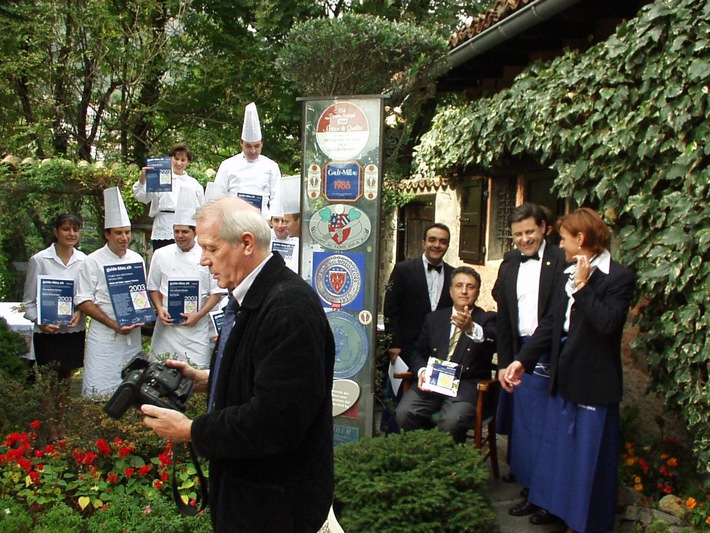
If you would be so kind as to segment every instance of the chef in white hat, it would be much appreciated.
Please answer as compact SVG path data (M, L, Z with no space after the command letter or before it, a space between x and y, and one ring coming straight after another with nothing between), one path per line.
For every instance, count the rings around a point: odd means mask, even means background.
M82 390L83 396L92 397L112 394L121 382L121 371L126 364L141 351L141 323L128 326L119 326L113 308L105 274L104 267L116 265L138 264L145 273L145 263L141 256L128 248L131 238L131 223L118 187L104 189L105 217L104 228L105 246L88 255L82 266L75 296L75 306L91 318L86 343Z
M292 191L284 185L291 180L296 179L299 186L300 182L300 176L282 177L279 184L279 194L278 201L272 206L271 213L271 251L279 253L283 258L287 267L298 274L299 237L289 236L287 224L285 217L293 212L295 204L291 196ZM295 196L297 202L300 190L296 189ZM295 212L300 212L300 208L295 207Z
M149 216L154 218L151 240L154 251L173 242L173 220L179 193L183 188L191 191L198 205L202 205L205 201L204 190L200 183L194 178L188 175L186 170L192 161L193 156L190 147L185 143L175 143L168 152L171 158L172 176L172 192L147 192L146 185L146 170L152 167L142 167L139 180L134 183L132 188L135 198L142 203L150 203Z
M242 152L222 162L217 172L215 180L215 188L219 197L228 195L239 197L258 208L268 221L270 217L270 208L274 208L278 199L279 180L281 175L278 165L272 160L261 154L263 145L260 125L256 105L252 102L246 106L243 127L240 142Z
M212 278L208 267L200 265L202 250L195 238L195 224L194 215L198 206L194 196L187 190L181 189L178 199L173 228L175 243L164 247L154 252L147 282L150 297L155 307L158 318L155 325L150 351L151 358L168 354L170 359L185 361L198 368L208 368L210 359L211 347L211 324L209 313L226 292L217 285L217 280ZM196 309L182 313L178 316L172 316L167 308L168 286L169 280L188 280L197 281L199 285L199 296Z

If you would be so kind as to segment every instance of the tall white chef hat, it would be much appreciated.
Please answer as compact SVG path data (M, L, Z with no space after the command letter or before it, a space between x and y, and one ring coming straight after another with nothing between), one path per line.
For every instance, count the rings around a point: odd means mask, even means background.
M173 225L195 226L196 222L194 216L198 206L197 199L193 191L186 187L180 187L178 194L177 205L175 211Z
M290 176L282 177L279 181L278 203L282 209L282 214L296 214L300 213L301 178L300 174L295 176Z
M104 229L123 227L130 227L131 223L125 205L118 187L107 188L103 190L104 198L105 212Z
M254 101L246 106L245 110L243 127L241 136L241 140L245 142L258 142L262 140L262 137L259 118L256 106Z
M219 196L214 182L207 182L205 190L205 203L207 203L220 197Z

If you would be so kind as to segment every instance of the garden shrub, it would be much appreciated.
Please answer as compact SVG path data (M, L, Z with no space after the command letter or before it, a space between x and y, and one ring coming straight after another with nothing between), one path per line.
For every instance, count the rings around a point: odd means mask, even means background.
M4 372L0 371L0 405L2 405L2 416L0 416L0 435L19 430L27 426L28 421L35 420L45 421L45 413L43 412L41 400L44 389L41 383L26 383L21 380L10 378Z
M136 533L192 533L213 532L209 512L192 517L184 517L179 514L172 499L159 495L147 499L129 495L122 495L104 510L98 511L91 516L86 522L86 533L111 533L115 532Z
M41 513L33 531L36 533L74 533L83 531L84 527L84 521L83 517L70 507L62 502L55 504L45 512Z
M20 532L31 531L33 520L28 511L21 505L10 499L0 499L0 533L16 533Z
M488 469L477 450L469 445L456 444L450 435L436 430L418 430L384 437L368 438L337 446L335 450L335 464L336 480L334 508L339 521L345 531L362 532L369 531L381 533L406 531L421 532L474 532L481 533L498 531L496 516L487 494Z
M20 358L29 351L26 341L20 334L10 329L4 319L0 319L0 374L4 375L13 379L22 380L26 379L30 370L28 365Z

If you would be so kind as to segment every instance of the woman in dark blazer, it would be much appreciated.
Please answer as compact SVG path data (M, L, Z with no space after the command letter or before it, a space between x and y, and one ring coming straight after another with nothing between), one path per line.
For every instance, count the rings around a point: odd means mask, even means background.
M500 375L502 386L510 392L519 384L523 372L532 372L539 355L549 351L551 355L550 401L544 424L544 436L529 493L529 500L564 520L570 531L585 533L611 531L614 526L617 490L619 404L622 394L621 338L634 290L634 274L613 261L609 252L610 230L595 211L583 208L558 220L557 224L567 261L572 263L555 288L555 302L550 313L543 318L531 339L521 350L518 360L510 364Z

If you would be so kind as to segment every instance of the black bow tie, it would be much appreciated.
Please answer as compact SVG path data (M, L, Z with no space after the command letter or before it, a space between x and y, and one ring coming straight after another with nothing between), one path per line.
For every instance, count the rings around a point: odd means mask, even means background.
M442 264L436 265L430 264L432 263L427 263L427 271L435 270L438 272L436 273L441 273L442 268Z
M521 263L525 263L529 260L536 260L536 261L540 260L539 253L536 253L535 255L529 256L522 254L520 259Z

